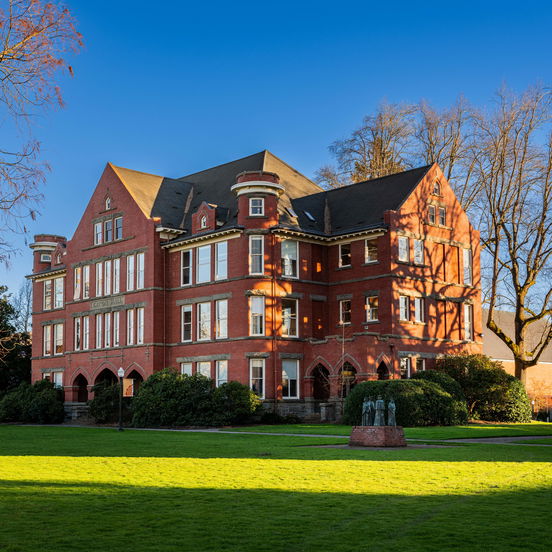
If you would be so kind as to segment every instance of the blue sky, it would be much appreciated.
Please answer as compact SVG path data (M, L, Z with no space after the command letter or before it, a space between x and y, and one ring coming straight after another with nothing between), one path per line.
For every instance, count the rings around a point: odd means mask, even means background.
M493 91L505 82L518 91L536 82L552 83L550 31L552 24L552 5L547 2L360 2L343 0L339 2L180 2L167 0L155 4L138 1L70 0L66 3L77 17L86 45L82 53L71 60L76 76L60 80L67 108L49 111L36 120L34 129L43 146L43 158L51 164L38 221L29 225L30 234L49 232L71 237L106 162L174 178L267 148L308 176L331 159L326 148L333 140L346 136L381 100L414 102L423 98L438 106L448 106L460 93L479 105L491 102ZM22 238L17 240L22 253L12 261L10 270L0 266L0 281L15 291L32 268L32 256Z

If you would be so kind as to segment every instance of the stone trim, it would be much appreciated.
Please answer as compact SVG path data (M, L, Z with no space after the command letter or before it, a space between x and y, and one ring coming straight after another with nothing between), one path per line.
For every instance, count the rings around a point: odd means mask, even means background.
M302 299L304 298L304 294L299 292L293 292L291 293L284 293L284 294L280 296L285 299L287 298L292 299Z
M56 319L46 320L41 322L41 326L42 326L65 323L66 319L64 318L60 319Z
M363 293L365 297L370 297L379 296L379 290L367 290Z
M42 368L41 371L42 374L46 373L57 372L63 372L65 371L65 367L55 367L53 368Z
M146 307L148 303L144 302L139 303L125 304L111 307L107 307L95 310L91 310L73 313L71 314L72 318L84 316L88 316L97 314L101 314L111 312L119 312L130 309L135 308Z
M114 243L118 243L117 244L122 242L131 240L136 238L136 236L130 236L116 240L113 240L109 242L101 243L103 244L98 244L84 248L80 251L87 251L91 250L110 245ZM87 264L92 261L86 261L88 262L83 262L83 264Z
M327 301L327 296L323 295L314 294L310 294L310 299L313 301L320 301L322 302Z
M431 359L440 358L445 355L441 353L431 353L415 351L398 351L398 358L409 357L418 357L426 359Z
M268 290L258 289L254 289L252 290L245 290L245 296L269 296L270 292Z
M290 359L303 360L304 355L301 353L279 353L279 358L282 359Z
M244 354L245 358L268 358L270 357L270 353L256 352L247 352Z
M353 294L340 294L336 296L336 298L338 301L345 300L352 300L353 296Z
M189 362L218 361L216 360L229 360L232 356L229 354L216 354L212 355L207 355L184 357L177 357L176 360L178 363Z
M233 298L232 297L232 292L227 292L229 293L216 294L208 296L195 297L178 300L175 302L177 306L207 302Z
M93 219L92 218L92 223L104 222L111 219L124 216L124 212L115 212L113 213L109 211L102 211L106 213L108 212L110 213Z
M145 252L149 249L146 247L143 247L123 252L120 252L109 255L105 255L101 257L96 258L71 264L71 268L75 268L94 264L108 260L112 260L118 258L122 258L131 255L139 253ZM121 242L134 238L134 237L130 238L126 238L115 240L105 243L99 244L93 247L94 248ZM82 249L84 251L92 248Z

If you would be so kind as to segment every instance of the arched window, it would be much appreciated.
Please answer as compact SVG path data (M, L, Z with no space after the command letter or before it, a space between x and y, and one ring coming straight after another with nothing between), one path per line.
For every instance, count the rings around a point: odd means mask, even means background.
M202 229L207 227L207 217L204 215L203 215L200 220L200 228L202 228Z
M435 180L433 184L433 195L441 195L441 188L440 184L438 180Z
M105 210L107 210L111 209L111 198L109 197L108 196L105 200Z

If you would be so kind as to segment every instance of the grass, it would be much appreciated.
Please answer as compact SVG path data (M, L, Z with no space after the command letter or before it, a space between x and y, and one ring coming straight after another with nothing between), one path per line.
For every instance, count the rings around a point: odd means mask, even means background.
M526 424L472 424L463 426L441 427L426 427L404 428L406 439L447 439L497 437L533 436L552 435L552 423L538 422L534 422ZM236 428L232 430L243 432L298 434L312 434L342 436L348 436L351 432L351 426L334 424L290 424L288 425L276 425L254 426Z
M321 550L344 551L513 551L522 548L537 551L549 550L552 477L550 448L478 444L438 449L350 450L309 446L344 442L331 437L264 436L146 431L44 427L0 426L0 548L1 552L52 551L184 551L297 552Z

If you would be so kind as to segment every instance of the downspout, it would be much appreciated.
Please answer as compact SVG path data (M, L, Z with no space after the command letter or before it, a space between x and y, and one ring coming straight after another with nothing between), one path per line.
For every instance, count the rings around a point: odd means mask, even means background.
M278 382L276 377L277 371L277 351L276 328L276 283L275 260L275 243L276 237L274 233L271 233L271 263L272 267L271 282L271 291L272 303L271 322L273 367L274 395L273 412L277 415L278 406L277 408L278 398Z

